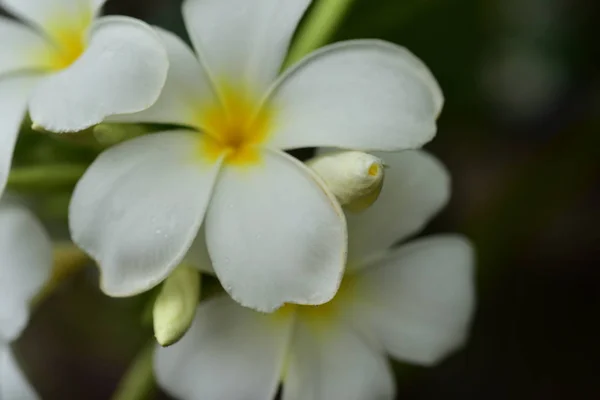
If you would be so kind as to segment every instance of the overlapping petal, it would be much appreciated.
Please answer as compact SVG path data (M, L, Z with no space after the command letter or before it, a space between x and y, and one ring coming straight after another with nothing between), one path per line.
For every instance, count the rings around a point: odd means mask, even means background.
M431 140L436 132L436 120L442 104L441 90L433 77L421 61L404 48L387 42L372 40L356 40L330 45L312 54L284 74L273 89L269 99L277 111L274 123L277 129L269 145L280 148L289 149L315 146L370 150L401 150L419 147Z
M260 165L247 168L225 167L220 177L206 219L206 231L207 243L214 269L222 284L229 294L243 305L262 311L273 311L285 302L304 304L319 304L329 301L338 289L346 259L346 227L344 217L337 202L310 170L287 154L268 150L262 152Z
M192 267L196 268L203 273L207 273L211 275L215 274L206 243L206 236L204 226L202 226L197 236L193 242L185 257L185 262L189 263Z
M210 300L200 305L193 324L181 341L168 348L157 348L154 366L158 382L167 392L181 400L225 399L232 400L263 399L268 400L274 398L282 371L291 329L291 319L276 319L271 315L262 314L243 307L224 295Z
M29 303L49 277L52 264L52 249L50 240L43 227L29 211L22 207L14 204L8 204L4 201L0 205L0 292L2 296L0 303L0 342L7 342L15 339L26 325L29 315Z
M51 26L62 25L63 28L76 28L84 27L99 11L106 0L0 0L0 5L4 7L15 15L32 24L36 25L44 31L48 31ZM64 26L66 25L75 24L72 26Z
M108 0L86 0L91 4L93 9L96 13L100 11L100 10L106 2ZM80 0L78 1L82 1L84 0Z
M367 399L390 400L394 398L394 379L385 356L367 345L356 333L342 325L333 325L329 327L316 327L308 325L299 318L294 330L288 368L284 379L283 400L362 400Z
M144 136L121 144L102 153L91 166L76 187L71 203L69 216L72 239L98 261L102 274L102 287L106 293L115 296L128 296L147 290L162 281L183 258L197 234L206 210L220 165L220 161L208 164L198 158L198 133L187 131L177 131Z
M442 164L432 156L422 151L406 151L397 153L373 153L386 163L385 180L381 194L373 206L360 214L347 212L349 235L349 254L351 267L360 268L363 260L387 250L394 244L418 232L448 201L450 194L450 175Z
M224 81L230 85L243 87L251 91L253 95L261 95L273 81L277 75L287 51L290 40L300 19L311 1L308 0L186 0L183 7L183 13L188 31L196 50L204 59L217 81Z
M425 238L403 246L363 270L354 278L357 286L355 296L347 311L351 321L358 326L366 337L373 339L392 355L402 360L427 365L434 364L463 344L466 337L474 306L474 263L472 246L467 240L459 236L445 235Z
M166 82L158 100L152 107L138 113L114 116L110 120L122 122L137 122L177 124L197 127L199 113L203 110L200 108L208 104L218 104L219 101L207 72L190 48L177 36L160 28L155 28L166 48L170 64Z
M12 353L11 349L7 345L0 343L0 399L5 400L36 400L39 398L31 385L23 374Z
M0 50L0 76L8 73L26 70L27 71L44 70L50 67L51 54L54 50L51 42L30 28L18 22L0 16L0 38L4 38Z
M3 192L8 178L12 162L12 158L15 145L22 121L26 113L27 107L27 102L30 94L40 78L35 76L6 76L0 79L0 194Z
M162 42L154 30L143 22L128 17L112 16L99 19L91 29L89 43L85 52L69 67L47 78L36 88L30 103L30 113L34 122L48 130L56 132L79 131L101 122L107 117L112 115L138 112L148 108L156 102L165 82L168 69L168 58Z

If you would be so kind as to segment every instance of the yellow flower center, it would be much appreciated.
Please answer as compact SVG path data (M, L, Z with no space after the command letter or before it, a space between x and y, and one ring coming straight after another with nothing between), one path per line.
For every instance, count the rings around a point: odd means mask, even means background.
M290 313L296 313L296 317L300 319L317 332L325 330L330 326L338 322L341 314L348 304L360 294L359 281L354 275L347 275L344 278L336 295L330 302L320 305L308 305L286 304L274 313L274 317L279 320L289 317Z
M202 137L200 149L202 156L214 161L225 154L225 162L236 165L251 165L259 163L261 159L259 145L263 143L272 128L272 109L268 107L263 107L258 111L258 101L244 92L234 90L222 84L221 97L221 102L204 106L196 118L197 124L206 135Z
M61 70L68 67L82 55L86 47L86 41L85 34L81 32L66 30L61 30L55 38L59 46L57 50L53 55L53 59L51 64L53 69L57 70Z
M59 15L51 18L45 26L46 32L56 46L55 50L50 53L48 64L52 70L58 71L68 67L82 55L87 46L87 38L88 30L93 21L93 14L91 10L87 10L76 16L72 15Z
M361 294L365 288L360 286L360 281L356 275L345 275L336 296L329 302L321 305L310 306L308 305L286 304L275 312L267 315L271 323L280 324L288 323L295 318L299 319L311 329L312 333L317 335L326 334L328 330L335 326L340 322L340 318L344 309L347 309L348 303L352 301ZM291 354L287 353L281 374L283 380L289 370L290 359Z

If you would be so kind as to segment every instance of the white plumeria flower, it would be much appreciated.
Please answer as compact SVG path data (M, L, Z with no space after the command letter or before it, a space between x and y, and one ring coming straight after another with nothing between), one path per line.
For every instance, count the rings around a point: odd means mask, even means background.
M29 318L29 303L49 278L52 265L52 249L50 240L42 226L30 212L22 207L3 200L0 204L0 400L22 400L37 399L37 396L19 368L10 348L10 343L17 339L25 327Z
M397 359L423 365L434 364L461 345L466 337L474 303L472 247L467 240L459 236L447 235L425 238L397 248L389 247L396 241L413 234L447 201L449 190L449 179L443 167L428 155L417 151L380 157L390 165L379 201L363 214L349 216L350 257L347 272L339 292L331 302L320 306L287 305L273 314L263 314L241 306L223 294L200 304L194 323L181 341L168 348L157 347L155 370L159 384L176 398L184 400L269 400L275 397L279 383L283 383L283 400L365 400L394 398L394 379L386 358L386 353Z
M268 312L286 303L320 304L330 300L338 289L346 259L347 242L345 221L338 202L315 174L283 150L313 146L329 146L345 148L395 150L421 146L434 136L443 98L437 83L425 65L405 49L389 43L372 40L344 42L317 51L277 78L292 35L310 0L186 0L182 9L197 56L175 35L159 30L168 52L171 66L164 90L156 105L143 112L118 119L122 121L178 124L189 128L136 138L106 151L93 163L76 188L70 208L70 224L73 240L99 262L102 273L101 287L108 295L127 296L142 292L161 282L181 261L204 223L207 245L217 275L229 294L243 305Z
M10 168L14 147L21 123L28 108L34 123L48 130L57 132L82 130L100 122L106 117L115 114L137 112L149 107L157 100L166 78L168 67L168 58L159 38L151 27L140 21L122 16L97 17L105 0L0 0L0 6L24 20L28 25L0 16L0 193L4 187Z

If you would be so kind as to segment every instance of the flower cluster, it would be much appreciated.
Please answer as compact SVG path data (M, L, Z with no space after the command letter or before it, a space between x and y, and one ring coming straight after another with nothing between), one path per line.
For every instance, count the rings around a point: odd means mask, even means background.
M185 0L182 12L193 47L171 33L128 17L98 17L103 0L0 0L0 5L24 23L0 17L0 191L6 186L17 136L27 111L36 130L85 136L97 124L168 124L169 128L141 135L106 148L81 176L70 201L68 220L72 241L99 265L101 290L112 297L132 296L163 285L154 310L155 333L159 343L155 358L155 372L161 387L180 399L272 399L283 381L283 399L393 399L394 381L385 355L424 365L435 363L464 342L473 306L473 256L469 241L456 235L436 236L394 248L395 243L416 233L447 203L450 178L437 160L418 149L434 137L443 102L442 92L428 68L407 49L380 40L355 40L324 46L289 68L281 68L297 25L312 1L308 0ZM28 303L50 275L51 244L40 225L20 206L0 203L0 296L0 399L35 399L34 392L18 370L8 347L25 325ZM216 275L226 293L199 302L199 272ZM304 163L285 152L301 148L318 148L317 158Z

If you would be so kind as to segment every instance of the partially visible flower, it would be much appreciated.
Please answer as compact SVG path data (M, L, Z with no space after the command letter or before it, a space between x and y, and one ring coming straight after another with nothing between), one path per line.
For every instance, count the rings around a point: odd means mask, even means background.
M10 348L10 343L19 337L26 325L29 318L29 310L30 302L49 278L52 264L52 249L50 240L42 226L29 211L18 205L2 200L0 204L0 400L24 400L37 399L34 389L29 384L18 366Z
M34 124L51 131L58 132L82 130L102 121L105 117L116 114L137 112L146 109L156 101L165 82L168 66L168 59L158 36L147 24L131 18L115 16L96 18L105 0L0 0L0 6L23 20L26 25L0 16L0 193L4 188L10 168L16 138L28 107Z
M331 300L339 286L346 258L346 225L337 200L316 174L284 151L313 145L357 149L395 150L419 147L433 138L443 99L437 82L424 64L404 48L374 39L338 43L319 50L277 77L295 28L310 0L186 0L182 9L197 56L174 34L158 30L168 50L171 66L165 89L155 105L142 113L117 118L121 121L177 124L187 128L136 138L107 150L93 163L76 188L70 207L70 224L73 240L97 260L102 272L102 289L111 296L129 296L146 290L164 280L181 261L199 232L205 230L207 245L218 278L229 294L243 305L268 312L286 303L320 304Z
M267 400L275 398L279 382L283 383L283 400L385 400L394 398L394 379L385 354L398 359L422 365L434 364L462 345L467 335L474 300L472 247L466 239L455 235L441 235L418 240L397 248L389 248L393 243L414 233L446 202L448 195L448 177L443 168L429 156L419 152L406 152L383 158L389 166L386 184L377 203L363 214L349 215L350 259L344 281L336 297L329 303L319 306L287 305L273 314L263 314L240 306L226 296L217 296L199 305L194 324L181 341L168 348L156 348L155 371L159 384L176 398L187 400Z

